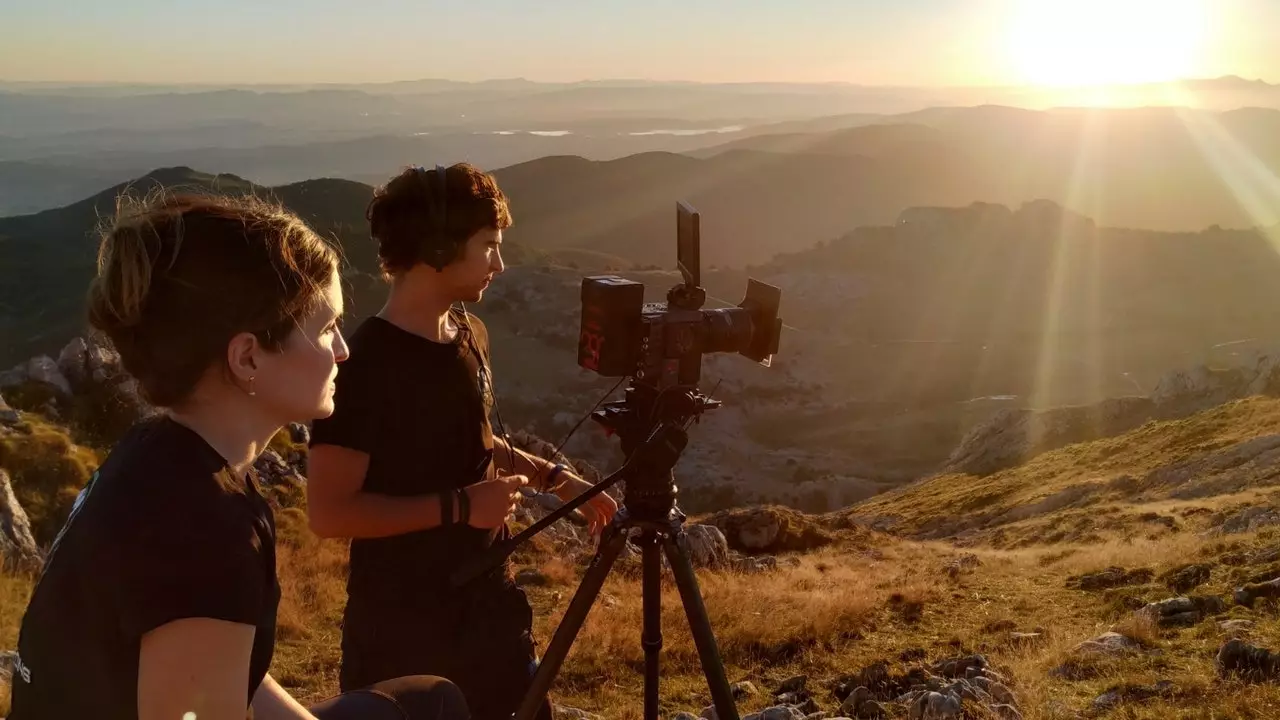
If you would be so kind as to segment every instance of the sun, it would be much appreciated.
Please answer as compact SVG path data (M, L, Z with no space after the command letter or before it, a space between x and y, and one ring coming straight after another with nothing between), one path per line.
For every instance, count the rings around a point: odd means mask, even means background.
M1027 82L1042 86L1099 85L1149 82L1175 79L1194 74L1199 63L1206 23L1206 0L1020 0L1008 38L1011 58L1017 72Z

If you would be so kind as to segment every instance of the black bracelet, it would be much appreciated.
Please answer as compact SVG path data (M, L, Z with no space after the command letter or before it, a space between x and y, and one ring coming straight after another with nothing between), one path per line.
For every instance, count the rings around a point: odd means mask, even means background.
M553 492L556 488L552 485L552 481L561 473L567 469L565 465L557 463L547 475L543 483L543 487L542 492L546 493Z
M459 516L459 523L466 525L469 524L470 514L470 498L465 488L460 488L456 491L458 494Z
M441 515L441 526L449 526L454 524L453 511L454 497L452 492L440 492L438 495L440 499Z

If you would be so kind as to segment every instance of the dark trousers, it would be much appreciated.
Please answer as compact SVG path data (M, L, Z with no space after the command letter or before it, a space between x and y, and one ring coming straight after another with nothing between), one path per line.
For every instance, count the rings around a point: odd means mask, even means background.
M446 678L461 690L473 720L509 720L521 703L536 669L537 655L532 633L532 610L522 589L509 584L444 599L436 599L411 607L401 603L365 603L364 598L350 597L344 619L340 684L343 691L369 686L393 678L412 675L431 675ZM551 703L544 699L537 720L552 720Z
M325 700L309 708L310 712L321 720L468 720L470 716L463 693L456 685L440 677L417 675L395 678L343 693Z

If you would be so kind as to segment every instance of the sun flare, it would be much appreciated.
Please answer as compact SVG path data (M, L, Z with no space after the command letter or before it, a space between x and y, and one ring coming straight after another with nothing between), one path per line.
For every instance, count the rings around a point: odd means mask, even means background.
M1009 36L1009 49L1016 71L1028 82L1042 86L1101 85L1171 80L1194 74L1199 63L1206 22L1206 0L1020 0Z

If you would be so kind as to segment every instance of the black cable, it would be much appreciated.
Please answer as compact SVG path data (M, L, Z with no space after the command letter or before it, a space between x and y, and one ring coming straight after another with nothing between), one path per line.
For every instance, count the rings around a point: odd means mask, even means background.
M459 303L462 307L462 317L469 340L472 344L472 351L477 353L477 358L489 380L494 406L495 423L499 435L508 447L509 467L515 468L515 451L514 446L502 420L493 375L484 357L479 354L474 344L474 333L470 324L465 304ZM552 463L561 455L564 447L573 435L606 399L616 391L627 378L622 377L587 411L569 431L553 452ZM535 481L541 477L545 469L540 471L534 478L530 478L531 486L538 487Z

